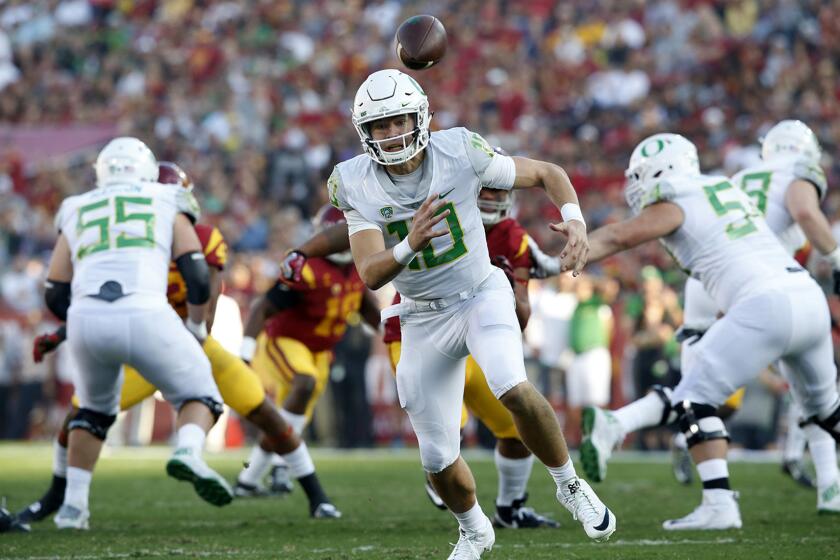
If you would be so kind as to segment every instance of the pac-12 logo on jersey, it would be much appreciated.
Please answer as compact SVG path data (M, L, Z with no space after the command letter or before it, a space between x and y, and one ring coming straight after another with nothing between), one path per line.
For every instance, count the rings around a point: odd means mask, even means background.
M392 218L394 212L392 207L390 206L385 206L380 209L380 213L383 217L384 219L389 220Z

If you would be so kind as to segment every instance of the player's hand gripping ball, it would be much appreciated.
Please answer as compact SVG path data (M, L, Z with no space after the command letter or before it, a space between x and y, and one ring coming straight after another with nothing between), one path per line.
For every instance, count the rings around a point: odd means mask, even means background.
M407 18L399 27L396 36L396 48L397 56L404 65L412 70L422 70L427 69L436 64L443 58L447 49L447 34L443 25L436 17L429 15L418 15Z

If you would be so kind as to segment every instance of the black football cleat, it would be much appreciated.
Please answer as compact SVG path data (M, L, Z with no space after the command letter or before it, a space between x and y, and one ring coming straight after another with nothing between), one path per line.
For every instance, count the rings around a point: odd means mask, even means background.
M30 523L39 522L45 519L58 511L64 500L66 484L66 478L54 475L50 488L46 492L40 499L32 503L20 511L16 515L17 519L26 524Z
M518 500L514 500L511 506L497 506L493 521L493 525L498 528L522 529L527 528L557 528L561 526L559 522L546 516L537 513L531 508L524 505L528 497L527 492L524 497Z
M0 507L0 533L11 532L23 532L27 533L31 531L31 528L29 524L20 521L17 516L8 511L5 507Z

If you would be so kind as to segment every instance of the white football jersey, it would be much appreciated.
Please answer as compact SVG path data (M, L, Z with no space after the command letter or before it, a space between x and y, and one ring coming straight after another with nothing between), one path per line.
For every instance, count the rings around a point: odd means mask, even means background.
M198 219L198 206L191 192L176 185L147 182L139 182L131 184L114 184L99 188L65 199L56 217L56 228L67 238L73 263L72 299L98 293L103 283L113 281L121 284L123 293L143 293L165 299L175 216L182 212Z
M785 201L788 188L793 181L798 179L810 182L817 188L821 200L827 192L827 183L825 175L819 165L810 162L800 156L793 156L788 158L780 158L747 168L733 176L732 182L746 192L752 199L757 208L765 217L769 226L787 248L793 253L803 245L806 239L787 209Z
M351 236L362 229L379 229L383 234L387 248L391 248L408 235L412 217L424 200L433 194L449 203L443 208L451 210L446 220L437 226L449 228L449 234L434 239L393 281L400 293L411 299L435 299L451 296L478 286L491 272L485 233L477 203L477 197L482 186L499 189L511 189L515 178L515 167L511 158L495 153L481 136L462 127L432 133L421 168L416 171L418 179L408 183L402 178L395 183L382 165L376 163L365 154L336 165L328 183L330 201L347 215Z
M792 280L792 276L801 275L807 277L800 267L784 249L747 194L733 185L727 177L699 175L694 176L669 178L660 182L651 192L646 205L659 201L667 201L679 205L684 213L684 222L674 233L662 239L663 244L686 272L700 281L722 311L726 312L736 299Z

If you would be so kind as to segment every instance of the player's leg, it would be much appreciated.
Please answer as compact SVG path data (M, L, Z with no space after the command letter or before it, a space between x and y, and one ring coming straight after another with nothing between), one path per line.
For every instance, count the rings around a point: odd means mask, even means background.
M782 292L773 292L752 297L735 304L722 319L718 320L695 346L695 359L673 392L672 402L679 415L680 430L685 434L690 452L703 486L703 499L701 505L685 517L664 522L663 527L669 530L701 530L739 528L742 524L736 493L731 491L726 456L728 445L728 435L718 408L738 388L756 376L783 352L790 336L790 305Z
M284 495L290 493L294 487L288 475L288 468L279 456L270 449L258 443L252 449L245 467L238 478L245 484L238 488L240 496ZM269 356L268 345L271 339L263 332L257 338L257 348L250 366L260 379L264 388L274 399L278 407L282 407L282 403L289 389L289 385L286 378L291 375L288 370L273 353ZM267 489L263 483L265 478L270 469L272 470L271 485ZM272 466L275 461L278 465Z
M443 511L448 509L446 505L438 494L433 485L429 474L424 471L424 490L431 503L437 508ZM387 348L392 374L396 377L397 364L399 363L402 345L400 341L387 342ZM469 418L466 406L462 406L461 429L463 429ZM467 367L467 379L469 376L469 367Z
M498 489L496 501L496 513L493 520L496 527L518 528L559 527L558 523L552 519L538 514L531 508L525 505L528 497L527 486L533 466L534 456L521 441L510 413L493 394L488 385L485 376L473 358L468 356L466 368L466 380L464 392L464 402L468 410L489 429L497 439L494 456L498 479Z
M421 318L410 317L403 325L402 353L397 369L397 387L400 404L408 415L418 440L421 462L438 494L458 521L461 534L453 555L463 547L475 549L477 558L483 551L491 549L495 539L491 522L483 512L475 496L475 481L469 468L460 455L460 425L464 386L465 358L456 357L439 349L437 345L446 346L446 334L459 323L459 317L453 313Z
M232 490L223 477L210 468L201 457L207 433L214 424L223 410L221 396L213 379L209 362L200 345L184 327L181 320L172 308L167 305L158 309L139 313L129 318L132 337L132 346L128 362L148 381L159 388L164 397L177 411L175 448L166 466L167 473L174 478L192 483L198 495L207 502L219 506L227 505L233 498Z
M68 425L78 411L78 398L73 396L73 405L63 421L59 432L53 442L53 460L52 465L53 473L50 485L46 491L41 497L18 512L15 517L24 523L31 523L41 521L56 512L63 502L67 481L67 465Z
M809 439L800 423L804 420L801 409L791 400L788 405L785 415L786 433L785 441L782 452L782 472L802 487L816 489L817 484L806 470L804 463L804 454ZM817 427L829 440L833 441L830 435Z
M67 329L68 343L78 369L73 380L79 400L80 407L68 424L67 481L63 503L54 519L58 529L87 529L89 525L89 493L93 470L109 428L114 423L119 403L119 389L121 381L121 364L125 357L130 333L123 321L116 320L114 315L83 312L79 310L71 310Z
M333 511L340 515L328 499L315 472L315 468L306 446L296 434L266 397L259 376L238 357L224 349L214 338L208 337L204 343L203 348L210 362L215 380L225 403L240 415L258 427L263 433L258 446L266 453L275 453L283 457L293 476L303 487L309 500L310 514L314 515L319 509ZM236 495L254 495L254 491L259 487L257 483L249 484L237 478Z
M598 498L586 482L578 478L554 411L545 398L528 382L524 367L521 337L510 288L501 283L498 289L486 289L470 300L467 312L467 346L480 366L493 393L511 413L522 442L545 464L556 483L558 499L584 527L590 537L597 540L606 540L615 530L615 517Z
M254 364L262 368L262 376L270 375L276 389L276 400L280 408L279 413L299 438L308 422L315 405L326 385L329 365L328 361L329 355L319 356L311 351L301 342L288 338L267 338L259 345ZM246 482L260 483L271 468L271 492L280 495L291 492L293 487L289 474L289 466L280 455L268 452L257 444L252 450L248 467L241 474Z
M791 393L795 402L801 409L804 417L808 419L803 429L810 449L816 472L818 499L818 513L840 513L840 482L838 478L836 443L826 428L831 428L830 423L820 421L833 415L837 410L836 368L834 362L828 315L825 303L814 298L799 297L793 320L794 335L789 353L780 361L780 370L791 386Z
M65 418L53 444L54 451L53 460L53 477L49 488L41 498L26 507L17 514L18 518L27 523L41 521L56 511L62 503L66 486L68 425L78 411L79 407L78 397L74 395L72 399L72 407ZM125 368L123 384L120 393L120 410L126 410L150 396L154 393L156 389L131 368Z

